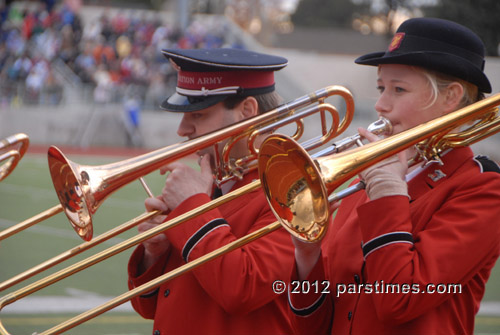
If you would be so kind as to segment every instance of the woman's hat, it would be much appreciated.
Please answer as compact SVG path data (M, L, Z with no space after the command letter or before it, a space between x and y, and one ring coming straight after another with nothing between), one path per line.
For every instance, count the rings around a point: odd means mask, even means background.
M218 49L174 49L162 50L163 55L169 59L177 71L177 83L176 92L161 104L161 108L173 112L192 112L207 108L231 96L252 96L271 92L275 90L274 72L286 66L288 62L286 58L239 49L222 48Z
M476 85L481 92L488 93L492 91L490 82L484 73L485 55L485 48L481 39L469 29L457 23L437 18L412 18L402 23L391 41L387 51L367 54L356 59L354 63L366 65L393 64L415 65L459 78Z

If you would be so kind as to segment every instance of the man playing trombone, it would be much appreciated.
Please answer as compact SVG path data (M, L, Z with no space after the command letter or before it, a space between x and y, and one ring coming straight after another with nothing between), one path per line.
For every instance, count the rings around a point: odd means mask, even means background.
M286 297L278 296L272 290L273 280L287 277L293 262L293 246L286 230L280 230L205 264L192 272L167 282L155 290L132 300L133 307L143 317L154 320L154 334L288 334L292 332L287 317ZM270 110L278 106L280 99L274 89L274 72L286 66L287 62L284 58L235 49L162 50L178 72L177 91L161 105L166 111L183 113L178 130L178 135L192 139ZM268 225L276 220L268 205L262 190L257 189L148 240L138 246L132 255L128 266L129 286L132 289L251 232ZM244 174L241 179L234 179L222 184L220 189L215 187L214 176L219 154L218 149L212 147L198 151L200 171L177 161L162 168L161 173L168 173L161 196L146 199L145 204L148 211L161 210L166 214L138 226L140 232L150 229L165 221L207 203L219 193L223 194L241 187L258 178L256 171ZM230 157L240 158L248 152L246 140L236 142Z

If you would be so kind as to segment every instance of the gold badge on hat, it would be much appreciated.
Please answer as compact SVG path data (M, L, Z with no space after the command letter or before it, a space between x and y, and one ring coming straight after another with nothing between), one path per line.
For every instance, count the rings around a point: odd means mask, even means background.
M399 48L405 35L406 34L401 32L395 34L389 46L389 49L387 49L391 52Z

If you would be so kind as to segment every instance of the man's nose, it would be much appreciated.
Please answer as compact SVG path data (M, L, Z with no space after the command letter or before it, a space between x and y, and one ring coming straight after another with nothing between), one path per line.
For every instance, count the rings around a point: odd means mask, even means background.
M188 137L194 133L194 127L190 121L189 120L189 116L185 112L178 127L177 134L181 137Z

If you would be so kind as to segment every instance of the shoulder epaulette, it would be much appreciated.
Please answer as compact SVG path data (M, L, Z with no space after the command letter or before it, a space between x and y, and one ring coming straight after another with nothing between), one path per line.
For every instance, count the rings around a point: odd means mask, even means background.
M474 159L478 164L480 166L481 172L495 172L500 173L500 166L494 161L485 156L476 156Z

